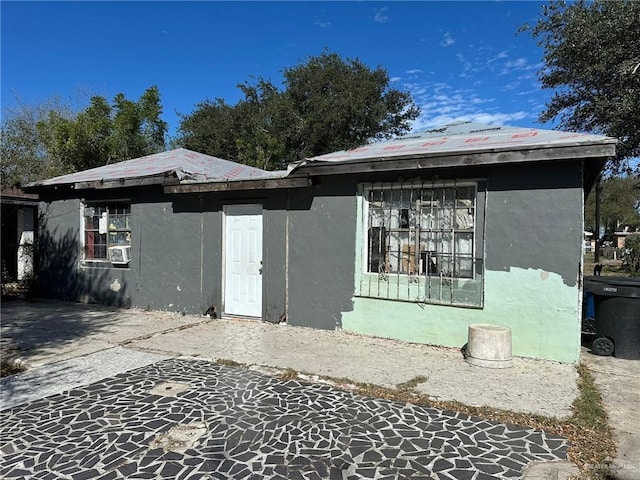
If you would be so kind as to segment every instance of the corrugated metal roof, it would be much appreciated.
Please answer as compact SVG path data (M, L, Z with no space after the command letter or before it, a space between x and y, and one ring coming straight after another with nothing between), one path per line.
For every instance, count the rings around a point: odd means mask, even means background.
M176 176L180 183L207 182L281 177L283 172L271 172L181 148L163 152L135 159L112 164L32 183L28 186L49 186L71 184L82 182L107 181L152 177Z
M608 143L617 143L615 139L606 136L507 126L499 126L468 122L459 122L422 132L411 134L387 141L373 143L350 150L335 152L306 159L303 163L310 164L316 162L332 162L347 163L362 160L378 159L383 160L395 157L430 155L451 155L472 152L541 148Z
M606 136L507 126L498 126L467 122L460 122L418 133L414 133L388 141L377 142L347 151L340 151L314 157L290 164L287 171L267 171L181 148L32 183L26 187L42 187L85 183L80 188L85 188L92 182L105 182L104 187L111 188L125 184L127 180L150 179L144 183L182 184L180 185L231 182L240 185L242 180L257 180L282 179L310 174L305 169L325 166L333 173L334 169L347 168L349 164L373 162L399 159L432 158L435 164L430 166L447 166L447 161L440 161L440 157L456 158L467 153L484 153L516 151L529 149L543 151L548 148L561 147L601 145L614 145L618 140ZM601 151L594 156L602 156L605 150L610 151L612 147ZM176 181L165 181L166 177L175 177Z

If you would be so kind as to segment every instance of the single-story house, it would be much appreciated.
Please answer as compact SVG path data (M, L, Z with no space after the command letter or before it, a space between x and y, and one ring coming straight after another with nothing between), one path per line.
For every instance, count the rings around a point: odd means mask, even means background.
M25 193L19 186L0 190L1 246L2 283L9 282L29 280L34 272L34 233L36 229L37 219L38 195Z
M595 249L595 240L594 236L592 232L584 231L584 247L586 252L593 252Z
M511 327L513 355L574 362L579 359L581 323L584 197L609 157L615 154L616 139L602 136L464 122L295 162L285 171L269 172L182 149L171 151L38 182L29 187L43 199L39 275L43 295L71 300L82 300L198 314L214 310L218 316L247 317L322 329L337 329L374 336L453 347L465 345L470 323L490 323Z
M640 233L640 228L639 230L636 226L635 230L631 230L629 226L625 225L621 230L614 232L614 238L615 242L614 246L619 249L625 249L625 244L626 238L630 235L632 235Z

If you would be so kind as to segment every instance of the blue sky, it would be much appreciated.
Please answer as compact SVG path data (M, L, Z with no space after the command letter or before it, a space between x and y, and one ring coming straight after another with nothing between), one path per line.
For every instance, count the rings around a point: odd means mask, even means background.
M541 65L543 52L528 34L516 34L519 25L536 22L543 2L474 1L348 2L320 1L290 2L203 2L33 2L1 1L1 98L3 110L16 104L16 96L29 105L56 95L76 103L96 94L112 99L119 91L135 101L149 85L159 86L165 118L173 135L179 123L178 113L188 114L203 100L221 98L233 105L241 96L236 85L260 76L280 84L282 68L296 66L326 49L347 58L358 58L372 68L381 66L387 70L395 88L409 91L423 112L412 128L420 130L461 119L503 125L552 128L537 122L537 116L553 93L540 88L536 74Z

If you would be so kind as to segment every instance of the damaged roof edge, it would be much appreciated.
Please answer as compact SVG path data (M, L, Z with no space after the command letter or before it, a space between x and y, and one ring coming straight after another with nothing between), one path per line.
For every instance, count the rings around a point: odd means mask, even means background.
M183 148L179 148L134 159L122 161L43 180L29 184L25 187L33 191L40 189L61 187L72 188L116 188L128 185L134 186L140 184L160 184L185 182L229 181L250 178L272 178L273 174L258 168L191 151Z
M37 193L60 188L68 188L76 190L121 188L134 186L171 184L178 183L180 177L185 175L174 170L154 175L130 178L120 178L80 181L65 183L51 183L34 182L23 187L25 191Z
M157 185L165 186L176 185L174 186L182 185L186 186L193 185L206 185L218 183L239 185L244 182L258 182L261 180L277 180L285 177L287 172L283 171L265 172L266 175L258 177L241 176L236 178L210 178L205 175L198 173L193 173L179 168L152 175L127 178L115 178L50 184L50 183L35 182L25 187L26 191L37 192L58 188L69 188L77 190L92 189L105 189Z
M407 155L437 155L442 156L460 154L471 152L479 153L506 150L510 151L530 149L544 149L561 147L584 146L607 143L618 143L615 138L595 134L506 126L500 126L469 122L456 122L439 128L366 144L347 150L332 152L307 158L307 163L323 162L330 163L345 163L359 160L374 159L380 160L396 158Z
M546 161L597 158L608 158L615 155L615 147L617 140L597 143L586 145L555 145L551 148L499 149L480 151L453 152L444 154L441 152L428 154L422 153L392 156L381 158L362 158L338 161L321 161L309 159L296 163L289 171L289 178L295 178L313 174L332 174L357 173L394 170L399 169L420 169L522 163Z
M308 187L313 185L313 180L307 177L291 178L280 177L282 178L264 178L240 180L177 184L178 185L167 185L163 187L164 193L170 193L174 194L183 193L197 193L221 191L237 191L257 189L274 189L295 188Z
M104 189L156 185L165 187L165 191L180 192L234 190L265 188L290 188L304 186L307 182L295 180L313 176L415 169L427 169L579 159L614 157L617 139L605 136L512 127L502 127L464 122L387 141L377 142L350 150L330 153L290 163L286 170L268 171L180 148L140 158L94 168L32 183L24 187L24 191L37 193L60 189Z

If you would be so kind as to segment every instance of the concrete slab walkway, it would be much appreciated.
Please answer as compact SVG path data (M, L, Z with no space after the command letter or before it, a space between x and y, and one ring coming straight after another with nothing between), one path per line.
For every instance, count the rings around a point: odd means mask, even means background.
M24 375L2 380L0 391L0 409L12 408L41 397L90 384L102 378L111 378L128 371L153 365L160 360L173 358L211 360L227 359L246 364L256 370L292 368L313 376L327 376L391 387L422 376L426 379L416 388L434 398L563 418L571 414L570 406L577 393L575 368L569 365L518 358L514 358L514 368L495 370L472 366L466 363L458 350L358 336L336 331L324 331L236 319L219 320L168 313L113 309L105 307L53 302L11 302L2 304L0 338L3 354L19 358L31 367ZM637 381L640 376L616 359L610 358L593 364L609 411L618 409L628 413L628 402L638 400L627 395L609 374L619 366L620 374L627 383ZM621 460L617 463L622 474L635 474L639 435L636 429L623 426L629 418L621 414L617 432L628 433L628 438L621 438ZM566 465L532 465L526 473L528 479L566 478Z
M149 312L133 309L113 309L99 306L51 302L17 303L2 305L2 351L13 353L29 365L37 366L78 357L117 346L171 357L186 356L211 360L228 359L251 366L272 367L378 385L391 388L419 377L427 377L416 389L436 399L457 401L474 406L484 406L561 418L571 416L571 405L577 394L577 373L572 365L521 358L514 358L514 367L506 369L488 369L467 364L458 349L444 348L355 335L339 331L327 331L239 319L214 319L163 312Z
M601 393L604 406L609 418L609 423L613 430L614 436L618 449L618 454L612 465L615 480L640 480L640 360L627 360L610 357L597 356L585 352L582 356L582 360L591 370L594 374L596 385Z

